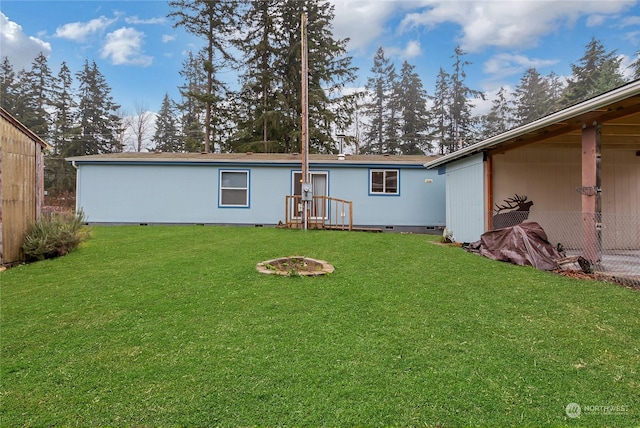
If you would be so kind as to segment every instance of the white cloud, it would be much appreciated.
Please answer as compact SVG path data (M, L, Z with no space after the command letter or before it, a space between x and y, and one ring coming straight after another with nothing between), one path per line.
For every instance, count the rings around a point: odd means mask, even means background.
M166 22L166 18L162 17L153 18L147 19L140 19L140 18L136 16L133 16L125 18L125 22L129 24L162 24Z
M477 52L488 46L494 46L504 48L528 48L536 46L541 37L572 26L579 18L597 16L589 21L592 25L604 22L605 17L619 14L629 7L635 4L636 0L591 1L587 0L575 1L511 0L494 1L472 0L466 1L422 0L422 10L407 14L402 22L401 28L406 30L415 27L433 28L443 23L456 23L462 28L459 40L461 47L468 52Z
M600 26L605 23L608 17L604 15L596 14L597 15L592 15L587 18L586 23L587 27L595 27Z
M47 57L51 54L52 49L50 44L38 38L25 35L21 26L16 23L9 20L9 18L0 12L0 41L1 51L0 55L9 59L15 71L23 69L29 69L31 64L36 57L41 53Z
M341 39L350 38L348 50L360 50L368 47L369 43L385 33L392 31L386 24L387 19L406 2L389 0L331 0L334 6L334 37Z
M558 63L558 60L547 60L525 57L527 56L516 54L498 54L488 59L484 64L484 72L492 76L492 78L501 78L518 74L521 74L530 68L535 68L537 69L554 65Z
M631 57L621 54L616 57L620 60L620 71L623 75L625 79L629 80L633 79L634 71L632 64L639 58Z
M117 18L109 19L101 15L99 18L93 19L87 22L77 22L69 23L57 28L55 35L57 37L63 38L74 41L84 41L89 35L103 31L109 26L117 21Z
M162 36L162 42L165 43L172 41L173 41L177 38L176 37L175 35L170 35L166 34Z
M105 44L101 51L101 58L110 58L113 64L118 65L136 65L145 67L151 65L153 58L149 56L143 55L142 48L144 33L140 32L128 27L124 27L107 34Z
M390 58L397 57L403 60L408 60L419 56L422 54L422 50L420 42L416 40L408 40L405 47L385 46L383 48L385 53L385 57Z
M422 53L421 45L419 41L415 40L410 40L405 48L402 55L404 59L409 59L414 58L421 55Z
M619 21L619 28L624 28L628 26L635 26L640 24L640 16L626 16Z

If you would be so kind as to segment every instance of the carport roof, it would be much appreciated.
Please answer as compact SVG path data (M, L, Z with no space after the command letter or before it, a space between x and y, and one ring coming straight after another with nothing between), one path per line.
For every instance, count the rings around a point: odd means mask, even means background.
M616 147L640 150L640 79L549 115L535 121L490 138L424 164L428 168L434 168L482 152L502 152L529 144L543 142L548 143L581 144L582 129L596 123L601 125L601 143L603 147Z

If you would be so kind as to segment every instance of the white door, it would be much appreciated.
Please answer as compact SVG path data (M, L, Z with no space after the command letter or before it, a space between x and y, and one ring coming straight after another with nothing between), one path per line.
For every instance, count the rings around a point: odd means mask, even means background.
M328 196L328 172L311 172L310 174L314 201L311 205L311 209L310 218L315 219L328 218L327 207L325 198L316 198L316 196L320 196L324 197ZM293 195L297 196L301 196L302 192L302 175L301 171L294 171L292 175L292 181ZM301 207L295 208L294 206L295 213L293 213L293 218L300 218Z

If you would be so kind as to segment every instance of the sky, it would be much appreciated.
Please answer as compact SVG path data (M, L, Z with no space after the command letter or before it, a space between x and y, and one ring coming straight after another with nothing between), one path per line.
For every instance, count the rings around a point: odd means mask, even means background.
M570 76L572 63L578 63L592 37L601 41L607 51L616 51L625 66L634 61L640 48L640 5L638 0L466 0L330 0L335 8L333 32L335 39L348 39L348 54L359 69L354 87L363 87L370 73L375 52L381 46L398 71L405 60L415 67L427 91L431 95L440 68L451 72L455 47L460 46L466 54L467 87L487 93L487 101L475 101L477 113L488 112L492 95L501 87L513 89L528 68L535 67L543 76L553 72L560 76ZM180 28L175 28L167 15L171 11L167 1L151 0L108 1L94 0L0 0L0 57L7 56L16 70L28 68L40 51L47 57L49 66L55 76L64 60L74 75L81 70L85 61L95 62L110 87L114 102L121 105L124 112L132 114L141 109L157 112L166 93L174 100L180 99L177 88L184 82L179 73L187 52L197 50L203 43ZM233 84L237 80L234 70L223 70L221 78Z

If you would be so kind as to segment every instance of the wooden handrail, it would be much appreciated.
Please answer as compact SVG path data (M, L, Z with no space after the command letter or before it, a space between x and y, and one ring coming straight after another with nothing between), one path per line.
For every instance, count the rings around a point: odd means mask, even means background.
M349 230L353 230L353 205L352 201L326 196L313 196L307 219L307 227L317 229L328 229ZM287 195L285 203L285 224L287 228L299 228L303 227L303 219L301 213L303 205L302 199L300 195Z

